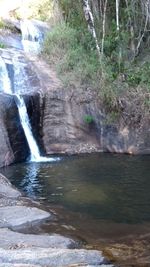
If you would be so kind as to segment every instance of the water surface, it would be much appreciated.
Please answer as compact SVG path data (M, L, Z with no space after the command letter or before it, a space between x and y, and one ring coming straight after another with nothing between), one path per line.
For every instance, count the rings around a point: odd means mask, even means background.
M63 158L58 162L50 163L23 163L14 165L1 169L1 172L9 178L13 184L23 191L28 196L39 201L56 214L54 221L45 222L42 226L38 226L27 230L27 233L57 233L72 237L82 241L87 247L99 249L103 251L105 256L114 261L116 266L125 267L133 267L150 266L149 252L150 250L150 193L150 156L134 156L106 154L98 154L76 157L78 156ZM112 257L112 250L114 253Z
M130 223L132 224L150 221L150 171L149 156L134 156L120 155L99 154L87 156L64 158L59 162L53 163L25 163L13 165L6 168L2 169L3 174L7 176L15 186L22 190L30 197L53 204L62 206L71 212L79 212L86 215L90 215L92 218L122 223Z

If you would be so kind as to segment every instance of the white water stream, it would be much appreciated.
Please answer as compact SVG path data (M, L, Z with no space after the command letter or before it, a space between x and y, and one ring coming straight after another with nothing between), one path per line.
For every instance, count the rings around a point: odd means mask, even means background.
M25 103L23 97L18 94L15 94L17 100L16 102L18 109L19 114L21 122L26 138L30 149L31 155L30 161L37 161L35 162L44 161L42 160L47 161L47 158L43 157L40 156L40 152L36 142L33 136L31 128L27 111Z
M23 48L26 53L39 54L41 51L41 45L43 41L43 36L40 30L36 25L35 23L30 20L27 19L22 21L21 20L20 24L22 36L22 42Z
M5 62L4 61L0 55L0 91L3 91L8 94L12 94L11 85L11 84L8 74Z

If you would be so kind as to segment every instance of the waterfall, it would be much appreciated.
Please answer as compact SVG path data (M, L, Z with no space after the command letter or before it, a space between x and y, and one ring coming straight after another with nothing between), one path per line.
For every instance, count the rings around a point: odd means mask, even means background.
M36 24L34 20L29 20L27 19L22 21L21 20L20 24L22 36L22 44L25 52L30 53L30 52L35 54L39 54L41 51L41 44L43 43L43 39L44 37L42 33Z
M28 143L31 153L31 161L39 161L40 155L40 153L36 142L32 134L31 125L30 127L29 119L25 103L23 97L19 96L21 95L16 94L15 96L16 98L16 102L18 109L22 126Z
M33 162L41 162L54 161L57 159L53 158L42 157L41 158L39 149L35 139L33 136L29 119L25 103L23 97L18 94L15 94L17 107L18 107L18 110L21 122L26 138L30 149L31 154L30 161Z
M0 90L1 90L8 94L12 94L11 85L11 84L8 74L6 65L3 59L2 58L1 56L0 58Z
M5 62L1 56L0 58L0 82L1 88L6 94L10 94L15 96L17 106L20 118L21 124L23 128L29 147L31 155L30 157L30 161L35 162L50 162L58 160L60 158L49 158L40 156L40 152L38 146L34 137L32 133L30 122L27 111L25 103L23 98L18 92L18 87L22 85L23 87L22 83L24 83L24 73L22 68L20 69L19 65L15 61L14 68L14 89L15 93L13 93L11 82Z

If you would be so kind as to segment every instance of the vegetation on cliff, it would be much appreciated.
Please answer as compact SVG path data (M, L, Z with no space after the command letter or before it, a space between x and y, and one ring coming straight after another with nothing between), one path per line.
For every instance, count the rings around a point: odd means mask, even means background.
M135 107L135 112L139 112L143 114L149 110L150 106L150 59L148 55L150 47L149 42L150 38L149 34L150 18L150 0L138 1L129 0L121 1L94 0L84 1L78 0L74 1L70 0L60 0L59 5L61 14L60 21L47 36L45 41L44 52L47 56L51 64L55 65L58 72L67 87L80 88L93 88L98 89L100 96L111 111L118 110L122 108L121 98L127 97L129 101L132 96L138 103L142 101L142 110L139 111L139 107Z

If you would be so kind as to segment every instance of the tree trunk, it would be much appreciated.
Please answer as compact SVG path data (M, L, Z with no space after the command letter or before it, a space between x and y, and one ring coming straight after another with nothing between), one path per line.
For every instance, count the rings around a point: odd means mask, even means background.
M94 18L89 4L89 0L82 0L83 4L83 9L86 21L87 21L88 27L89 30L93 37L95 41L96 47L99 57L100 58L101 58L101 54L100 47L98 43L97 35L96 34L94 22Z

